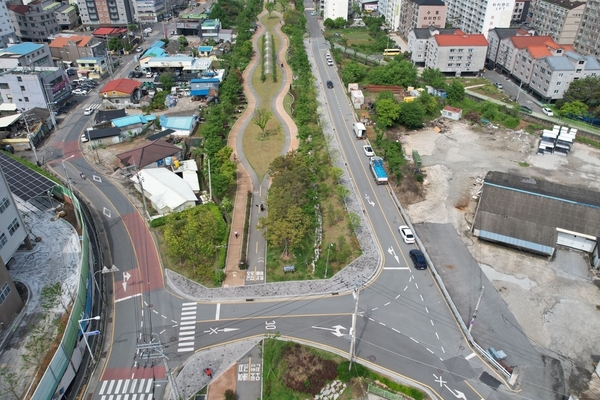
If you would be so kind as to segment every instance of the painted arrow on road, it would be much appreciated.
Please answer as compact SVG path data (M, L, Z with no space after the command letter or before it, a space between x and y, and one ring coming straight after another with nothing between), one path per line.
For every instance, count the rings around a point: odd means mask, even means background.
M332 328L319 327L317 326L313 326L311 327L315 329L331 331L332 334L338 337L346 336L345 335L345 333L342 333L341 330L345 330L348 329L340 325L335 325L337 326L333 326L333 330Z
M450 391L456 398L461 399L467 400L467 399L464 393L457 390L453 390L448 387L448 386L444 384L444 387Z
M399 261L399 257L396 255L395 251L392 246L388 249L388 253L391 255L393 255L397 262L400 263Z
M127 283L131 276L128 272L123 272L123 281L122 283L124 291L126 291Z
M365 198L368 203L372 206L373 206L374 208L375 204L370 198L369 195L365 193Z

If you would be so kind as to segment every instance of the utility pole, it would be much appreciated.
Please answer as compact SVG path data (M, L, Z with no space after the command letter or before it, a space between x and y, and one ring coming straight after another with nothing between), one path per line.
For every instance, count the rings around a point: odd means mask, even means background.
M135 163L135 160L133 160L133 165L135 169L138 182L139 183L141 192L143 205L144 213L144 218L148 220L149 216L147 209L145 194L143 186L143 178L139 173L139 171Z
M484 293L484 286L481 287L481 292L479 298L477 302L476 307L472 316L472 318L469 324L468 331L470 333L473 326L475 322L477 315L480 302Z
M354 356L355 349L356 335L356 322L357 318L359 301L360 289L361 285L356 282L353 294L355 301L355 307L353 315L352 322L350 344L349 370L351 370L352 365Z
M139 343L135 346L137 348L134 365L137 368L140 362L148 363L148 362L152 363L156 360L161 359L164 363L168 380L171 385L172 390L171 393L171 397L175 400L180 398L179 390L175 379L168 364L169 359L164 352L164 346L160 340L159 336L155 333L151 333L151 342Z

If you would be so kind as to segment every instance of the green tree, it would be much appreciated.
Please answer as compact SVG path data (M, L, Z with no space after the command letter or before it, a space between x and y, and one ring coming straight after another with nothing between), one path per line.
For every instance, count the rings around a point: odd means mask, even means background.
M563 98L557 101L556 105L559 110L566 103L571 103L575 101L579 101L587 105L591 111L597 114L600 114L598 107L600 104L600 76L589 76L582 79L572 81L569 86L568 90L564 93Z
M413 101L414 102L404 103L401 105L400 120L401 124L410 129L415 129L423 127L424 110L420 103Z
M255 111L252 120L252 122L260 128L262 133L263 137L266 135L265 130L267 125L269 121L272 116L272 112L270 110L262 109L262 108Z
M457 80L453 80L447 89L447 97L448 101L452 104L456 104L460 102L464 99L465 95L465 90L463 85Z
M326 18L323 23L323 25L327 28L335 28L335 22L330 18Z
M342 17L338 17L334 20L334 24L336 28L340 29L345 28L345 27L347 23L346 19L345 19Z
M278 0L278 2L280 5L282 9L283 13L285 13L289 2L288 0Z
M120 38L118 37L112 37L108 42L108 50L111 51L117 52L123 49L123 45Z
M185 50L185 49L188 45L189 44L187 38L183 35L181 35L178 39L179 50L181 51Z
M163 90L169 93L170 93L171 89L174 85L174 80L173 76L169 73L164 72L166 73L161 74L159 81L161 83Z
M273 243L277 246L283 248L283 252L282 256L286 258L289 257L289 252L303 241L304 238L310 234L310 218L302 212L302 209L295 205L289 206L285 217L275 219L263 218L259 219L258 229L265 233L269 242Z
M372 68L368 75L369 82L373 84L386 85L394 85L406 87L410 86L414 86L417 76L417 69L411 62L398 58L396 58L384 66L379 66Z
M366 76L368 71L367 67L360 64L354 61L347 63L341 71L341 75L343 82L348 83L355 83L363 81Z
M446 77L439 69L425 68L421 75L421 79L425 85L431 86L437 89L445 89L446 85Z
M580 101L576 100L576 101L564 103L564 105L560 109L560 114L563 116L568 116L569 114L576 117L580 117L584 116L588 114L588 106Z
M131 24L129 24L128 27L127 27L130 32L137 32L139 28L137 24L133 23Z
M420 96L417 100L423 108L426 115L431 116L439 116L439 105L435 97L425 91L423 91Z
M268 1L265 5L265 9L267 10L269 17L271 17L271 13L274 11L275 7L275 3L272 1Z
M377 118L377 124L380 128L384 130L394 125L398 121L401 109L400 105L394 100L388 99L383 99L375 102L375 107Z
M340 39L339 42L343 47L344 49L344 53L346 52L348 43L348 39L343 37L343 38Z

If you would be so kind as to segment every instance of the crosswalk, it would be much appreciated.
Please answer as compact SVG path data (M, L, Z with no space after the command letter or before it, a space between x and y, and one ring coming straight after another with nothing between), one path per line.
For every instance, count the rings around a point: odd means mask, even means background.
M87 105L82 105L82 108L85 109L89 108L92 109L99 109L102 105L102 103L95 103Z
M197 303L183 303L180 321L178 352L188 352L194 350L195 336L196 323Z
M103 380L98 394L101 400L153 400L153 379L132 379L110 380Z

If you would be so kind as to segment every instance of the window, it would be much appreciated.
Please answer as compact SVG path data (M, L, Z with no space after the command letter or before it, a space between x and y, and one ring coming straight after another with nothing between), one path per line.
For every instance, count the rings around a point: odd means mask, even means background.
M17 81L22 82L22 77L21 76L17 76Z
M19 222L18 222L17 218L15 218L8 227L9 234L12 236L17 230L20 226Z
M20 86L20 90L23 91L25 91L26 90L24 86Z
M8 241L5 234L3 232L0 236L0 249L4 248L3 247L7 242Z
M462 53L464 49L458 49L458 52L461 53Z
M559 82L556 83L557 86L559 86L563 83L559 81Z
M454 58L454 56L449 56L449 60L453 60Z
M8 198L6 197L0 201L0 214L2 214L8 207L10 203Z
M578 69L577 68L576 73L581 73L582 71L582 69Z
M559 93L559 90L554 90L554 93L557 94Z
M450 49L450 53L451 53L455 52L455 49Z
M0 305L4 302L9 295L11 290L10 291L10 287L7 282L5 282L0 291Z
M0 89L9 89L9 85L6 83L0 83Z
M448 67L452 67L453 65L453 63L448 63Z
M24 101L27 102L29 102L29 98L28 97L24 97Z
M541 69L540 67L540 72L543 73L547 72L546 71L546 69L542 67Z

